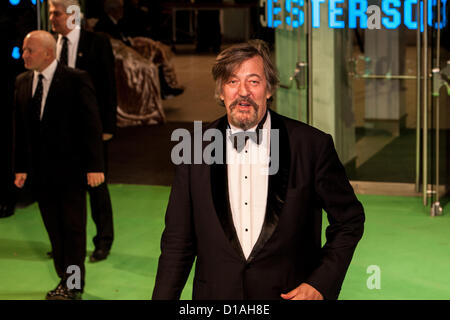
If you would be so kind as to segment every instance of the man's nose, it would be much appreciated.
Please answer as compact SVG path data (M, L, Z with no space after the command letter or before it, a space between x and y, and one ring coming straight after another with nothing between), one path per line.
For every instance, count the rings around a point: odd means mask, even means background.
M246 82L241 82L239 86L239 89L238 93L239 95L244 97L248 96L249 92Z

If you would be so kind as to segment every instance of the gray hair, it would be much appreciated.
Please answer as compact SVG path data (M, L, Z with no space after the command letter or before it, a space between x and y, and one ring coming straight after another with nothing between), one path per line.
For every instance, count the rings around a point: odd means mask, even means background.
M80 4L78 0L49 0L49 4L54 5L59 5L63 6L64 9L66 9L73 5L80 7Z
M39 44L42 48L46 49L50 49L55 56L56 54L56 41L54 37L48 32L43 30L35 30L27 34L26 38L34 38L39 40Z
M229 78L235 69L238 67L245 61L256 56L260 56L262 58L265 77L267 81L267 90L273 94L274 93L279 82L279 80L276 68L273 63L270 56L270 51L267 45L263 40L249 40L248 42L234 45L222 51L217 57L212 69L212 74L216 84L215 93L215 97L219 104L223 106L223 102L220 98L223 82ZM272 96L268 102L272 102Z

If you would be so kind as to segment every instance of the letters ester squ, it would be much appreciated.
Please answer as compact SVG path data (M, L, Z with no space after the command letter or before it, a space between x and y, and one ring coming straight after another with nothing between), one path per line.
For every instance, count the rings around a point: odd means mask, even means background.
M342 28L381 29L382 27L386 29L397 29L403 24L409 29L417 29L418 26L417 17L418 4L419 5L420 17L424 15L423 11L424 7L423 1L415 0L381 0L381 5L370 5L369 0L310 0L311 6L311 24L313 28L325 27L334 28ZM306 20L306 0L260 0L260 6L263 12L260 16L260 22L262 26L272 28L282 28L288 30L293 30L303 26ZM427 0L427 22L428 26L442 29L448 24L447 9L447 4L448 0L441 0L441 7L440 11L441 15L439 25L437 17L437 0ZM328 26L321 25L321 10L328 10ZM420 21L421 32L424 28L424 22Z

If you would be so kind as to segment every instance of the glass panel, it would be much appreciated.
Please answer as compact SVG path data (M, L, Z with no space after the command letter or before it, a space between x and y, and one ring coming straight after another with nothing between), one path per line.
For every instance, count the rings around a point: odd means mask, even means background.
M355 120L355 160L346 164L350 179L364 181L415 183L416 174L416 138L417 110L417 85L416 81L417 67L417 31L400 24L396 29L387 29L384 24L378 29L359 28L348 30L352 48L352 56L350 62L352 69L349 81L352 88L352 101ZM370 5L376 5L381 9L383 1L370 1Z
M433 71L433 77L430 90L432 91L431 100L430 116L431 124L429 132L431 144L430 148L431 154L430 156L431 160L430 166L431 172L430 183L433 184L431 203L438 201L448 191L449 176L450 128L450 116L449 112L450 100L449 94L450 88L450 84L448 80L450 76L450 41L449 27L447 22L449 11L448 6L444 6L444 0L435 3L441 2L440 11L438 15L438 6L434 6L433 17L441 17L440 21L436 18L433 19L436 28L431 28L431 59ZM439 29L438 25L444 28ZM439 67L439 70L434 69Z
M283 114L305 121L306 100L305 95L312 89L312 125L332 135L339 155L351 180L416 184L416 193L425 172L428 183L448 184L448 165L450 119L446 89L441 89L440 97L432 98L432 81L429 77L436 54L440 52L439 65L443 69L448 59L449 28L447 0L429 0L425 11L423 1L389 1L385 0L337 1L265 1L267 16L279 18L276 33L276 60L284 86L277 91L277 109ZM295 62L304 62L312 67L312 82L307 82L308 88L297 89L288 86ZM296 3L305 14L304 25L296 30L289 28L288 13L293 12L291 3ZM427 64L426 80L423 80L422 60L424 55L422 39L424 24L428 25ZM307 38L305 24L313 28L311 41L312 61L304 60ZM437 16L441 17L442 28L439 47L436 26ZM422 129L424 116L427 117L427 142L424 146ZM422 89L426 83L427 111L423 112L424 101ZM269 14L269 5L278 4L277 13ZM311 4L312 15L309 17L306 4ZM292 106L296 99L299 104L296 110ZM296 37L299 48L293 45ZM425 163L421 153L427 154ZM439 171L439 178L435 173L432 181L433 172ZM441 8L440 16L436 11ZM426 153L421 151L427 146Z
M306 46L306 35L303 29L291 30L286 30L278 29L275 33L275 39L276 43L275 52L275 59L279 74L280 82L280 87L277 92L274 106L277 112L288 117L305 122L307 122L307 79L306 68L300 71L297 78L299 82L295 81L295 76L297 63L302 63L306 64L307 59Z

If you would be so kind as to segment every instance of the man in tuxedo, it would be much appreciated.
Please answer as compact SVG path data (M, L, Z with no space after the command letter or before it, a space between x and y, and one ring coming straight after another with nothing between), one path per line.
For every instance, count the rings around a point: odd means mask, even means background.
M78 0L49 0L49 19L52 25L52 30L58 34L57 45L57 58L60 64L87 71L91 78L95 88L103 129L103 154L105 161L105 171L106 177L108 172L108 145L116 130L117 95L116 89L114 57L109 39L104 36L80 29L75 23L74 16L67 12L71 5L79 6ZM88 188L92 217L96 226L97 233L93 240L95 249L90 257L90 261L94 262L106 259L110 251L114 237L113 226L113 214L109 191L106 180L103 184L95 188Z
M277 73L271 61L268 47L261 41L255 41L233 46L220 53L213 67L213 76L216 82L216 97L226 109L226 115L207 126L216 133L217 146L222 146L225 159L220 159L220 147L215 148L215 161L178 164L166 213L164 230L161 242L161 252L153 295L153 299L179 299L195 257L196 267L193 288L193 299L337 299L348 267L357 244L363 233L364 211L351 186L336 152L331 136L300 122L282 116L267 108L278 82ZM330 224L327 229L325 246L321 247L322 209L326 210Z
M61 280L57 287L47 293L46 299L80 299L84 288L86 244L86 186L97 187L104 182L103 157L101 150L101 123L94 89L88 74L83 71L72 69L57 63L56 56L56 41L50 33L43 31L33 31L25 37L23 45L23 56L25 67L29 71L21 74L16 78L15 91L15 185L21 189L27 181L35 195L51 244L55 269Z

